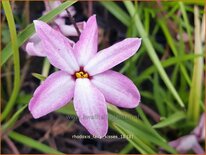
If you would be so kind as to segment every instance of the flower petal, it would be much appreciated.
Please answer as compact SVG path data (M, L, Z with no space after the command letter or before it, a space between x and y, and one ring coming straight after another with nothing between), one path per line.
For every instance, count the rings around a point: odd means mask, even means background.
M169 145L173 147L180 153L185 153L193 149L193 147L197 145L198 143L197 138L193 135L186 135L188 136L184 136L173 141L169 142Z
M26 52L27 52L28 55L33 56L37 56L44 57L45 55L43 48L41 44L41 40L38 36L37 34L33 34L28 40L27 42L22 45L22 49Z
M65 25L65 18L56 18L54 21L55 24L59 26L61 25ZM54 27L53 25L52 27Z
M139 105L140 99L140 95L138 90L131 80L129 79L125 76L117 72L110 70L94 76L93 77L91 81L104 95L106 101L117 106L127 108L134 108Z
M37 43L36 44L32 42L28 42L26 45L25 50L30 56L36 56L45 57L44 49L42 47L41 42Z
M205 127L206 129L205 124L205 113L203 113L201 117L197 127L194 129L192 133L193 133L197 136L199 140L204 140L205 138Z
M71 76L67 73L63 71L59 71L52 74L38 87L34 93L32 98L30 101L29 105L29 109L32 114L34 118L38 118L43 116L47 114L60 108L66 104L72 99L74 92L74 81Z
M90 75L94 75L105 71L111 68L124 61L136 53L136 52L139 48L141 44L141 39L137 38L127 38L129 39L124 39L124 40L118 43L114 44L114 45L99 52L91 59L85 67L85 71L89 72Z
M89 80L89 79L84 78L86 79L77 79L76 81L74 95L74 107L77 114L82 125L93 135L99 137L97 138L101 138L106 135L108 128L108 123L107 108L105 100L103 95L97 88L93 86Z
M44 11L44 15L45 14L61 5L62 4L60 0L52 0L54 1L48 0L44 0L44 2L46 10ZM69 11L72 16L74 16L76 13L76 11L74 7L72 6L70 6L67 10ZM66 11L61 12L58 16L61 17L68 17L68 15Z
M59 23L59 28L62 34L64 34L66 36L78 36L77 32L74 26L72 25L68 25L62 24L60 25ZM87 24L84 22L78 22L80 23L76 23L78 28L79 28L80 32L82 32L84 28L84 26Z
M96 15L92 15L88 20L85 27L80 36L80 38L79 40L74 47L75 55L77 59L80 66L82 66L86 65L89 60L95 55L97 51L98 41L98 29L96 19Z
M37 30L37 34L41 40L44 48L45 53L51 64L60 69L66 71L71 74L72 74L76 71L79 70L79 67L75 57L73 53L73 50L70 44L68 39L59 32L53 29L47 24L41 21L36 20L34 21L36 32Z
M192 150L197 154L205 154L205 151L204 150L198 142L195 146L193 146Z

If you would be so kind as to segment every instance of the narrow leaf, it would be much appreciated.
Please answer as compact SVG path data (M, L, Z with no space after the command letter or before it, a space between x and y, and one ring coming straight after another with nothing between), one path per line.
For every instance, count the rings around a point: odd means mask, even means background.
M44 81L47 77L44 76L40 74L36 73L32 73L32 77L33 76L41 81Z
M133 3L130 1L123 1L127 9L132 17L135 18L135 23L138 31L141 36L150 57L157 69L159 73L166 85L173 95L181 107L184 108L185 106L182 100L178 94L178 93L172 84L163 67L162 66L160 61L155 51L153 46L146 33L144 29L141 21L138 14L136 12Z
M15 23L11 7L9 1L4 1L2 2L4 10L8 24L10 33L11 43L11 47L10 52L13 53L14 71L15 75L14 76L14 85L12 93L10 97L9 96L9 100L5 106L1 117L1 121L3 121L7 116L13 107L15 103L15 101L18 95L20 87L20 67L19 52L17 42L17 36Z
M20 115L24 110L27 106L27 104L23 106L15 113L14 114L10 120L5 124L2 126L2 130L4 131L9 128L11 128L11 126L13 126L16 121L19 117Z
M186 118L186 114L183 112L177 112L175 113L167 118L166 118L160 122L154 125L153 124L153 128L162 128L173 124L181 120Z
M112 14L124 24L124 25L129 26L130 20L129 14L128 16L125 12L125 11L120 8L115 2L101 1L99 2L107 9L111 12L112 12Z
M24 135L13 131L9 133L9 137L18 142L32 148L42 152L42 153L53 154L63 154L63 153L52 148L47 145L43 144L38 141Z

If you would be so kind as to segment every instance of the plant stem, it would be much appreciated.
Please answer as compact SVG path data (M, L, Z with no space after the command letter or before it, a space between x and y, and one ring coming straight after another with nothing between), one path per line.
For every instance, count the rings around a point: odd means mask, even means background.
M20 154L16 146L15 145L8 136L4 136L3 138L12 151L14 154Z
M12 45L13 56L14 66L14 86L12 94L3 112L1 117L1 121L3 121L7 116L14 105L15 103L16 98L18 94L20 87L20 68L19 53L17 40L17 36L14 19L13 16L11 8L9 1L2 1L3 6L7 20L10 32L11 41Z
M77 32L79 38L80 35L80 31L75 21L70 12L66 9L66 11L71 22L74 26Z
M195 124L197 124L199 119L200 113L200 106L202 91L202 86L203 68L204 62L203 57L199 57L194 60L194 64L192 80L192 85L190 91L188 108L188 112L187 110L189 120L193 122ZM197 6L195 6L194 9L195 30L195 46L194 44L195 49L195 51L194 49L195 54L203 54L201 38L200 24L199 15L199 10Z
M160 120L160 115L158 114L150 108L144 104L140 104L140 106L145 113L152 117L152 118L155 122L159 122Z
M47 58L45 58L43 63L42 74L44 77L47 77L49 73L50 67L51 66ZM43 82L42 80L41 83Z

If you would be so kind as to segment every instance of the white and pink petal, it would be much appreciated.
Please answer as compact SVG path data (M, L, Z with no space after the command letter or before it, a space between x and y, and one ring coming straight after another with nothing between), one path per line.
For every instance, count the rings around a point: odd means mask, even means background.
M71 74L72 74L76 71L79 70L79 66L73 53L73 49L70 44L70 41L64 36L59 32L55 30L47 24L41 21L35 20L34 23L37 34L40 39L41 39L44 50L47 57L51 64L60 69L66 71Z
M119 107L128 108L134 108L139 105L140 101L140 94L138 90L134 84L130 79L123 75L117 72L110 70L94 76L93 77L91 81L103 94L107 102L117 106Z
M96 19L96 15L92 15L88 20L80 36L80 38L78 42L76 43L74 47L75 55L77 59L80 66L85 66L92 57L96 54L98 45L98 29Z
M114 45L99 52L91 59L85 67L85 71L89 72L91 76L92 75L93 75L104 72L104 71L108 70L122 62L126 60L135 54L139 48L141 44L141 39L137 38L127 38L129 39L124 39L124 40L118 43L114 44Z
M25 51L29 54L27 55L34 56L45 57L46 56L44 52L44 48L42 48L41 42L37 43L31 42L27 42L25 46Z
M25 44L24 43L22 47L25 52L27 52L28 55L33 56L37 56L44 57L45 55L43 48L41 44L41 40L36 33L32 35Z
M76 80L74 95L74 106L76 113L79 118L81 124L93 135L99 138L101 138L105 136L107 132L108 128L108 124L107 107L104 96L103 95L90 81L88 78L80 79L80 78Z
M54 9L58 7L62 4L60 0L44 0L44 2L46 10L44 11L44 15L45 14ZM68 8L68 10L73 17L76 13L76 11L74 7L72 6ZM58 16L61 17L67 17L68 15L66 11L61 12Z
M61 32L63 34L66 36L78 36L77 30L75 29L74 25L70 25L60 24L58 25ZM86 24L85 22L80 22L76 23L78 28L80 31L81 32L82 32Z
M192 150L196 153L199 154L204 154L204 151L199 144L199 143L196 136L194 135L187 135L182 137L181 137L173 141L169 142L169 145L173 147L180 153L186 153Z
M34 118L39 118L62 107L69 102L72 98L74 94L74 87L75 83L72 77L67 73L63 71L59 71L52 74L38 87L34 93L32 98L29 103L29 109L31 113Z

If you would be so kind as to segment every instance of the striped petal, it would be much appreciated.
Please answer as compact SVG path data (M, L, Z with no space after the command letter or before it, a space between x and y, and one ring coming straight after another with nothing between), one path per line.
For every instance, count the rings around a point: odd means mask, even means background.
M102 92L107 102L115 105L120 107L129 108L134 108L139 105L140 99L140 95L138 90L131 80L129 79L125 76L117 72L109 70L100 74L93 76L92 80L91 80L94 85Z
M77 32L74 26L72 25L58 24L60 25L58 25L61 32L63 34L66 36L78 36ZM78 22L80 23L76 23L78 28L80 31L81 32L82 32L86 24L85 22Z
M122 62L126 60L136 53L136 52L139 48L141 44L141 39L137 38L129 38L115 44L114 45L99 52L91 59L85 67L84 70L90 73L90 75L94 75L105 71L108 70Z
M80 66L82 66L86 65L89 60L95 55L97 51L98 41L98 29L96 20L96 16L94 15L88 19L88 20L85 27L80 36L80 38L79 40L74 47L75 55L77 59Z
M66 104L72 99L74 92L74 81L71 76L67 73L63 71L59 71L52 74L38 87L34 93L32 98L29 103L29 109L32 114L34 118L38 118L43 116L60 108Z
M74 107L77 114L82 125L93 135L99 137L97 138L101 138L106 135L108 128L108 123L107 108L105 100L103 95L97 88L93 86L89 80L89 79L84 78L86 79L77 79L76 81L74 95Z
M35 20L34 23L37 34L41 40L45 53L51 64L60 69L66 71L71 74L72 74L76 71L79 70L79 67L75 57L73 53L73 50L68 39L59 32L50 27L49 25L41 21Z

